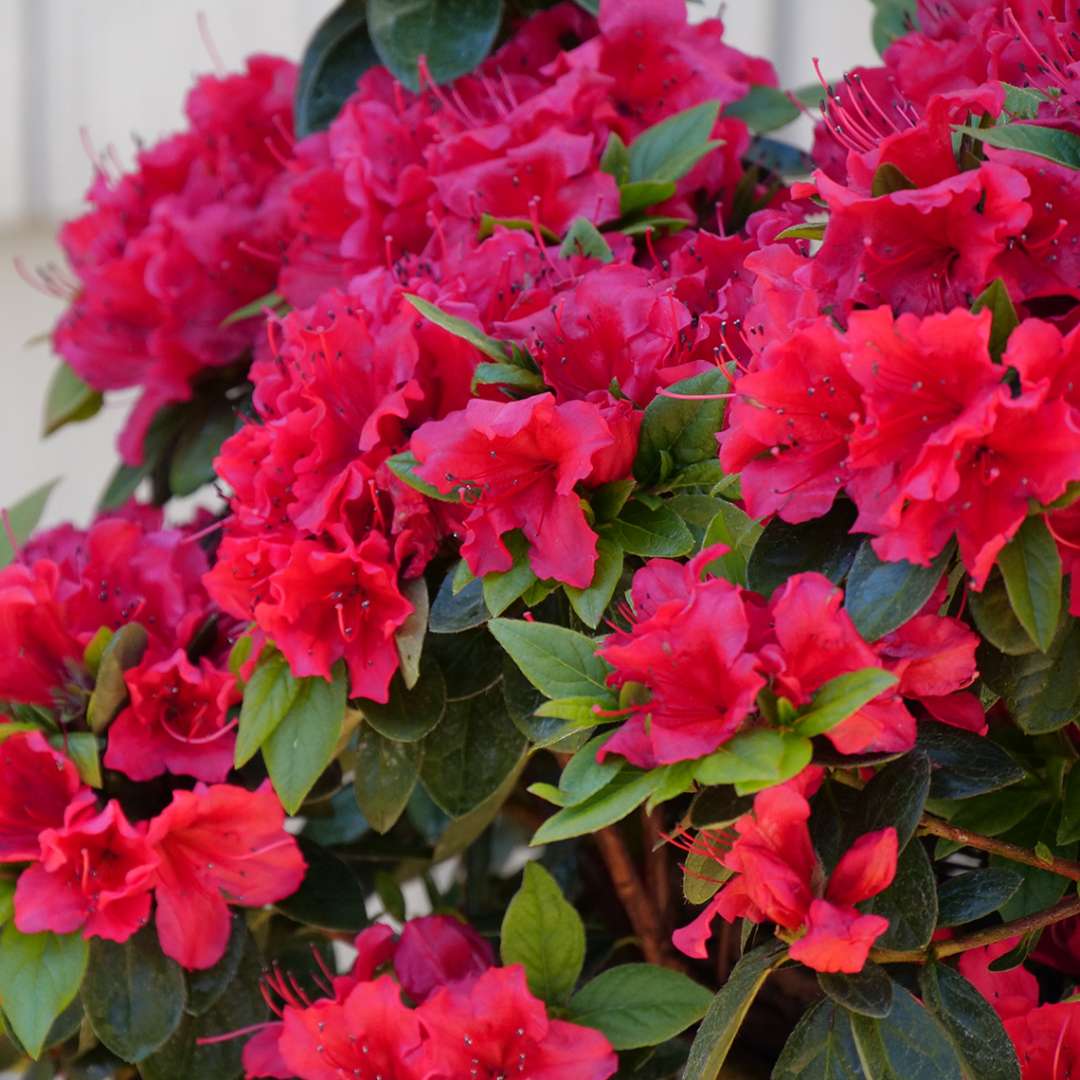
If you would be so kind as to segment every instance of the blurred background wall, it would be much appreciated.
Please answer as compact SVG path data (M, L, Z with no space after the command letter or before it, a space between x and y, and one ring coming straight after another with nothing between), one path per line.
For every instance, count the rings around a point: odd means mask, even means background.
M247 53L263 50L297 58L308 34L336 0L0 0L0 119L0 482L0 507L49 479L63 477L52 497L45 521L85 520L115 463L113 442L129 403L119 395L88 423L67 427L43 442L39 439L41 406L54 362L47 342L32 342L52 326L58 302L32 289L17 275L12 261L20 256L30 267L61 259L53 237L58 223L77 213L91 172L82 133L98 148L113 145L123 161L130 161L134 135L151 142L181 125L183 97L194 76L212 67L197 28L197 13L204 10L214 43L229 68L238 67ZM690 6L694 18L722 10L731 43L774 60L784 86L797 88L813 80L810 58L817 55L827 76L875 59L869 36L871 4L866 0L711 0Z

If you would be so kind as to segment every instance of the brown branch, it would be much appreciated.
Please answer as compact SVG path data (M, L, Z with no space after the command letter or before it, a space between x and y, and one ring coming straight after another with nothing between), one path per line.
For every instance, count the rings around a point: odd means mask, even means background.
M664 838L658 813L651 814L643 809L641 814L643 826L644 856L644 871L645 885L653 901L659 920L658 930L666 936L670 928L668 919L671 908L671 883L668 845Z
M679 968L679 963L672 957L662 934L655 905L643 886L624 842L616 826L610 826L592 834L606 866L617 896L626 912L646 960L650 963Z
M998 855L1007 859L1060 875L1074 881L1080 881L1080 863L1071 860L1054 857L1045 860L1034 851L961 828L929 815L923 815L919 825L920 832L957 842L966 846Z

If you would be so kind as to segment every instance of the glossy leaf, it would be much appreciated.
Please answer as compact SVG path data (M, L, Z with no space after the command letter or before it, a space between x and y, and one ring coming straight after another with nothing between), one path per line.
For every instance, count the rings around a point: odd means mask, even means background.
M559 790L564 798L560 805L573 805L589 798L608 784L623 767L624 760L617 755L608 755L602 763L597 761L597 752L612 735L610 730L591 739L573 755L563 768L559 783Z
M894 989L893 1006L887 1018L875 1019L851 1013L850 1020L853 1037L866 1075L884 1080L964 1080L960 1059L938 1021L904 989L897 985Z
M772 1072L772 1080L861 1080L865 1077L852 1034L847 1012L826 999L814 1005L805 1013L788 1038Z
M276 903L275 908L296 921L328 931L354 933L367 925L365 898L361 883L350 867L333 853L303 834L297 839L307 867L304 879L297 891Z
M235 910L232 917L232 926L225 952L219 961L209 968L186 972L187 992L185 1011L195 1016L202 1015L216 1003L235 978L245 951L251 944L248 940L250 936L244 915Z
M491 633L533 685L549 698L558 698L607 695L606 679L609 668L595 653L596 643L580 633L550 624L498 618L488 623Z
M854 714L865 705L898 683L897 676L881 668L871 667L833 677L816 691L810 703L795 716L794 729L799 734L810 737L826 733Z
M871 779L860 794L857 805L857 817L850 830L852 839L869 832L874 832L891 826L897 831L898 849L903 850L914 835L928 796L930 784L930 764L928 756L922 751L914 750L887 765Z
M406 742L414 742L423 738L436 728L446 713L447 697L445 680L437 663L425 660L421 667L420 679L411 689L407 689L400 672L391 680L389 702L381 703L360 699L357 704L367 724L386 738Z
M680 972L650 964L624 964L606 970L587 983L573 996L568 1009L569 1019L574 1023L600 1029L617 1051L656 1045L679 1034L702 1017L710 1005L711 995L707 989Z
M706 572L722 577L738 585L746 585L747 562L764 528L732 503L720 500L716 513L707 526L701 545L703 550L721 542L730 549L728 553L713 560L706 567Z
M998 563L1014 613L1032 639L1044 653L1048 651L1057 630L1061 610L1062 566L1056 543L1049 531L1043 516L1032 516L1027 518L1007 545L999 552Z
M453 576L448 574L444 579L432 604L429 619L429 631L434 634L454 634L482 625L491 617L484 601L481 579L472 579L456 594L453 589Z
M695 777L702 785L735 784L737 793L742 794L783 782L800 772L810 761L812 749L809 739L790 733L782 733L765 728L758 728L735 737L717 751L700 760L696 768Z
M1006 787L1023 779L1026 772L1004 749L989 739L957 728L929 721L919 723L918 746L930 756L932 768L930 796L936 798L961 799Z
M263 655L245 687L240 711L234 761L238 768L253 757L286 716L300 692L301 681L293 676L287 662L280 653L273 651Z
M504 536L503 541L513 560L511 567L504 572L491 572L483 576L483 594L485 606L492 616L499 616L537 581L529 562L529 543L518 529Z
M603 535L626 552L646 558L675 558L688 554L694 547L693 536L682 518L667 506L662 504L652 509L639 500L631 500L623 509L618 519L603 528Z
M689 172L698 161L721 142L709 139L719 114L720 102L709 101L682 111L652 126L637 136L629 146L629 178L631 182L645 180L676 181Z
M611 601L622 575L624 560L623 550L618 544L605 537L601 537L597 544L598 555L592 582L586 590L565 586L565 591L575 614L589 627L595 629L599 624Z
M1022 885L1024 875L1018 869L1003 866L975 869L947 879L938 887L938 925L943 927L960 926L984 917L996 911L1010 899Z
M658 782L658 777L651 773L624 768L612 781L594 795L577 804L561 810L545 821L532 837L531 845L536 846L594 832L620 820L645 801Z
M886 970L869 960L861 971L853 974L833 973L818 973L818 982L827 995L847 1010L869 1017L884 1018L891 1012L893 997L893 983Z
M937 893L933 870L929 859L921 843L909 843L899 856L894 882L888 888L862 905L863 910L882 916L889 920L889 927L876 943L881 948L900 950L912 950L924 948L930 941L937 924Z
M977 629L996 650L1008 655L1024 655L1036 651L1035 643L1016 617L1013 611L1004 582L999 571L995 567L981 592L969 591L967 595L968 604Z
M407 804L418 779L424 744L396 742L386 738L364 725L360 730L355 757L355 774L354 785L357 804L372 828L381 833L387 833L399 819Z

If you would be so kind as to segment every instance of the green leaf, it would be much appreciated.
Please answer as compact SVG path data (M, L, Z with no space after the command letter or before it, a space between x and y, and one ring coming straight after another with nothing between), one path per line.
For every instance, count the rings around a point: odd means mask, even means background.
M427 585L422 576L403 583L402 592L414 609L395 634L395 643L400 663L400 673L406 689L413 689L420 677L423 645L426 634L429 615L429 597Z
M360 699L357 704L369 726L388 739L405 742L414 742L423 738L436 728L446 713L446 684L440 668L436 663L425 659L421 667L420 679L411 690L406 689L400 671L393 678L390 685L389 702L381 703Z
M1004 149L1018 150L1053 161L1073 169L1080 169L1080 136L1066 129L1044 127L1025 123L1003 125L987 128L980 128L961 125L954 126L955 131L988 145Z
M642 132L629 146L629 177L631 181L649 180L676 181L690 171L699 160L721 143L710 138L720 112L720 102L708 101L671 116Z
M938 889L938 927L960 926L995 912L1015 894L1022 884L1024 875L1020 871L1007 867L988 867L963 873L942 882Z
M762 85L751 86L745 96L726 106L723 111L723 116L741 119L753 132L766 133L781 128L797 119L802 112L784 90Z
M392 456L386 459L386 464L395 475L404 483L429 498L439 501L457 503L461 502L457 487L451 492L445 493L435 486L420 478L416 473L416 469L420 463L414 454L410 451L405 451Z
M1049 650L1057 629L1061 610L1062 568L1057 546L1042 515L1027 518L1010 541L1000 552L997 560L1014 613L1027 632L1044 654Z
M1061 810L1062 816L1057 835L1057 843L1062 844L1080 840L1080 769L1074 764L1070 769L1064 781Z
M438 839L432 855L432 861L437 863L463 851L479 838L493 821L515 788L528 759L527 755L523 755L515 767L509 772L496 790L466 814L449 822Z
M711 561L705 568L706 572L722 577L738 585L746 585L747 562L764 528L732 503L721 501L716 514L709 523L701 545L703 550L721 542L731 549L729 553Z
M812 748L808 738L765 728L758 728L737 736L724 745L721 749L702 759L697 766L695 777L702 785L735 784L740 795L760 787L781 783L801 771L810 761Z
M384 834L390 830L400 817L407 804L418 779L424 744L396 742L365 726L360 729L354 764L355 774L354 785L357 804L367 820L378 833Z
M0 927L12 917L14 909L14 893L16 885L16 880L9 878L0 878Z
M900 191L913 189L917 186L895 165L887 162L878 166L872 178L871 195L876 198Z
M183 496L191 494L215 479L213 464L225 440L235 433L238 422L232 402L223 400L204 405L200 402L191 411L172 450L169 468L169 488L174 495Z
M293 676L287 662L279 652L273 651L263 655L245 688L239 717L234 762L238 769L254 756L289 712L301 689L301 681Z
M748 560L747 574L749 587L767 597L795 574L810 571L821 573L838 584L851 568L861 541L860 537L848 534L856 516L854 509L841 501L824 517L798 525L791 525L776 517L765 527Z
M901 626L916 614L930 598L953 554L953 545L948 545L926 568L905 561L885 562L877 557L869 540L864 540L857 551L846 580L844 606L862 637L869 642L873 642Z
M753 798L737 795L732 788L725 786L705 789L696 797L689 810L690 823L697 828L721 828L730 824L753 808Z
M87 967L88 945L78 932L60 936L49 932L30 935L21 934L12 923L7 923L0 935L0 999L5 1017L16 1037L32 1058L39 1057L52 1023L75 998Z
M531 845L536 846L595 832L625 817L646 799L660 779L653 773L624 768L607 785L594 795L577 804L561 810L543 823L532 838Z
M425 789L438 806L453 818L464 816L496 790L509 772L515 768L526 746L526 740L507 715L501 685L497 682L481 694L448 703L445 716L438 728L426 740L420 776Z
M639 500L631 500L624 508L619 518L606 526L602 526L603 535L629 553L647 558L654 557L676 558L688 554L694 547L693 536L682 518L665 504L652 509Z
M909 843L899 855L894 882L885 890L861 905L862 910L885 917L891 924L876 944L882 948L900 950L914 950L924 948L930 941L937 924L937 893L933 870L922 843Z
M355 92L358 79L362 73L379 62L368 33L366 21L366 0L343 0L318 27L304 50L295 95L294 126L297 139L327 127L338 114L346 99Z
M286 714L262 745L262 753L272 784L288 814L295 814L305 798L333 757L341 731L346 705L346 680L343 663L339 661L335 666L333 680L329 682L319 677L308 677L300 680L301 685Z
M464 319L446 313L433 304L414 294L406 293L405 298L422 316L453 335L466 341L493 360L500 363L508 363L511 359L509 350L505 344L486 335L478 328Z
M862 835L892 826L896 830L899 850L903 850L914 835L928 796L930 784L930 760L923 751L915 750L888 764L871 779L859 796L856 817L848 833L853 840Z
M66 362L61 361L50 380L46 395L42 436L48 436L67 424L83 421L96 415L102 407L104 399L102 394L85 383Z
M1000 908L1001 918L1006 921L1030 915L1048 908L1058 901L1071 883L1051 871L1024 867L1022 884ZM1002 839L1022 847L1072 859L1076 853L1076 844L1057 845L1056 837L1060 816L1057 806L1050 805L1042 808L1003 835ZM992 855L989 863L993 867L1015 868L1016 864L1000 856Z
M810 703L795 716L794 730L804 736L811 737L830 731L864 706L898 683L897 677L881 668L869 667L834 677L824 684L815 693Z
M1019 318L1003 280L998 277L976 298L972 306L973 314L989 308L992 315L989 348L991 356L996 360L1000 360L1012 331L1019 325Z
M650 964L635 963L620 965L602 972L579 990L571 999L568 1014L572 1022L601 1030L617 1051L656 1045L679 1034L702 1017L710 1006L711 994L707 989L680 972Z
M126 704L129 696L124 672L136 666L141 660L147 648L148 634L141 624L132 622L119 628L102 651L95 686L87 707L87 723L93 733L101 733Z
M54 479L36 488L17 502L6 507L6 528L0 529L0 568L6 567L15 559L15 552L12 547L9 532L19 544L25 542L35 530L43 514L48 498L59 480Z
M91 787L102 788L102 778L98 739L93 733L66 731L47 736L47 740L54 749L67 755L74 763L82 781Z
M826 1000L813 1005L803 1016L787 1040L771 1075L773 1080L862 1080L866 1076L859 1061L847 1014L843 1009Z
M629 181L629 153L626 145L617 133L612 132L609 137L599 163L601 171L614 177L617 184L622 185Z
M677 188L673 181L647 179L626 182L620 185L620 213L624 218L665 201L673 196Z
M611 736L612 732L608 731L593 738L578 750L564 767L559 782L559 789L564 797L563 805L573 805L584 801L606 786L623 767L625 761L618 756L608 756L603 763L597 761L597 752Z
M596 642L580 633L550 624L500 618L488 623L491 633L533 685L547 697L558 698L608 695L606 679L609 668L596 653Z
M1004 111L1017 119L1034 119L1037 115L1040 106L1051 99L1041 91L1033 87L1020 87L1002 81L1001 86L1006 92Z
M271 291L236 309L222 320L220 327L224 328L249 319L264 316L267 309L276 309L286 304L285 297L276 291Z
M743 156L744 166L754 166L773 174L779 179L790 179L809 176L815 167L813 159L804 151L783 141L771 138L765 135L755 135Z
M602 536L597 543L598 556L592 581L587 589L579 589L569 586L563 586L575 614L589 627L595 629L599 624L611 601L623 571L624 555L621 546Z
M298 922L332 932L356 933L367 925L365 898L361 882L350 867L333 853L307 836L302 835L296 838L307 867L303 881L296 892L274 904L277 910Z
M501 958L504 965L523 964L530 991L549 1005L559 1005L567 1000L581 972L585 953L585 934L583 922L575 909L565 900L555 879L538 863L531 862L526 865L521 886L507 908L501 927Z
M893 1007L886 1019L875 1019L855 1014L850 1015L851 1029L865 1075L880 1080L964 1080L960 1060L941 1026L907 991L897 985L894 989Z
M448 574L441 584L431 608L428 629L433 634L455 634L484 624L490 616L483 599L482 582L479 578L471 580L455 593L453 587L454 576Z
M886 971L878 965L868 961L861 971L853 974L833 973L818 973L818 981L823 991L831 998L849 1011L880 1019L890 1014L893 998L893 983Z
M419 91L418 60L425 57L432 78L439 84L448 83L473 70L484 60L493 45L502 20L503 0L368 0L368 24L372 40L381 60L397 79L414 92Z
M826 228L826 222L807 222L802 224L791 226L776 234L775 240L799 239L814 240L820 240L824 239Z
M872 0L875 10L872 26L873 44L879 55L883 55L889 44L918 27L917 16L917 0Z
M1037 648L1031 638L1014 614L1001 574L995 567L981 592L969 590L967 594L968 604L977 629L987 641L999 651L1008 655L1022 655L1034 652Z
M710 1004L693 1042L684 1075L688 1077L716 1078L724 1064L731 1046L754 999L771 971L786 959L786 946L774 940L761 945L742 957Z
M1017 945L988 964L988 970L995 973L1008 971L1018 967L1026 960L1038 943L1042 933L1042 928L1022 935Z
M614 255L606 240L592 222L587 217L577 217L570 225L559 249L559 257L568 258L578 254L607 263L613 261Z
M685 858L682 885L683 897L689 904L700 905L706 903L732 875L733 871L727 868L704 852L689 852Z
M960 973L941 964L929 963L919 970L919 987L923 1002L940 1023L967 1068L968 1074L981 1080L1020 1080L1021 1072L1014 1047L994 1009L978 990Z
M234 911L230 933L225 952L217 963L208 968L186 972L187 996L185 1011L194 1016L202 1015L215 1004L234 979L245 951L249 946L250 937L244 915L238 911Z
M503 541L513 560L511 567L503 572L491 572L483 576L483 593L485 606L492 616L499 616L537 581L529 562L529 544L520 530L514 530L504 535Z
M917 745L929 755L933 767L930 792L932 798L961 799L1002 788L1024 779L1025 772L1004 749L988 738L932 721L922 721L919 725Z
M478 364L473 374L472 387L473 392L480 385L497 385L510 386L531 391L542 391L545 385L542 376L537 373L510 363L485 362Z
M146 926L122 944L97 938L90 943L90 960L81 992L86 1014L95 1033L102 1043L125 1062L139 1062L163 1045L177 1029L183 1016L186 994L183 970L176 962L163 954L154 929Z
M717 454L716 433L722 426L726 403L724 399L688 400L658 395L646 408L641 426L638 451L634 464L634 475L644 483L662 479L662 455L667 454L672 464L671 471L677 472L703 462L715 461ZM729 392L729 381L721 369L717 368L674 384L668 388L672 393L691 395L719 395Z

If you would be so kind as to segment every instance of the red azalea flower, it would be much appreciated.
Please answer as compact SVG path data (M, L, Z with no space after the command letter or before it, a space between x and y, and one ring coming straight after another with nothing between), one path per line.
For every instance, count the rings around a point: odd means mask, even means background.
M718 915L730 922L742 917L756 923L771 921L791 931L804 931L791 946L790 956L819 971L856 973L862 969L874 941L888 928L888 921L880 916L859 914L854 905L883 891L894 879L897 856L897 836L892 827L860 837L842 857L825 883L807 826L811 810L804 792L815 786L819 773L762 791L755 798L753 811L739 819L733 828L738 837L720 861L738 875L725 885L696 919L673 935L676 946L688 955L705 959L712 920Z
M144 824L130 825L118 802L111 800L99 814L88 816L85 802L77 800L69 805L63 826L46 830L40 835L41 859L20 874L14 897L15 923L20 932L30 934L48 930L62 935L82 928L83 936L124 942L148 920L157 858L147 839Z
M1010 335L1002 361L1004 366L1014 368L1019 372L1022 390L1042 390L1049 400L1062 399L1075 408L1080 408L1080 326L1065 335L1052 323L1036 318L1024 318Z
M1013 1043L1021 1068L1021 1080L1055 1080L1059 1077L1068 1078L1080 1071L1080 1002L1069 1001L1052 1004L1045 1004L1025 1014L1006 1021L1005 1029Z
M962 953L958 959L958 968L961 974L978 989L1004 1021L1027 1014L1038 1006L1039 986L1035 976L1022 966L999 972L991 971L988 964L1009 952L1019 944L1019 937L1009 939Z
M538 395L507 403L473 399L463 411L424 425L414 434L411 445L419 461L418 476L446 493L462 489L464 499L472 508L466 520L462 554L476 576L509 569L513 559L500 538L507 532L520 527L530 544L530 564L539 579L551 578L584 589L592 580L596 556L596 536L588 525L574 485L590 477L596 453L612 445L613 436L595 404L575 400L558 406L550 395Z
M749 650L750 618L740 589L723 579L700 580L702 566L728 549L719 546L708 549L686 566L654 559L634 576L633 595L637 610L630 630L614 632L597 651L614 669L608 680L615 687L631 681L644 684L651 694L647 702L630 707L630 717L601 748L598 759L614 752L645 768L706 756L733 737L753 708L758 690L764 685L755 655Z
M438 989L416 1012L427 1035L422 1051L425 1080L457 1080L479 1071L488 1076L520 1076L525 1080L602 1080L615 1074L618 1061L606 1037L597 1030L549 1018L544 1004L528 991L522 966L515 966L489 969L469 983Z
M471 927L450 916L433 915L411 920L405 924L393 958L394 971L405 993L416 1003L422 1003L439 987L456 984L478 976L494 964L494 954L490 944Z
M730 412L728 429L720 434L721 462L727 473L740 472L747 512L756 519L775 514L794 524L825 514L848 476L847 460L851 435L862 414L861 390L844 364L844 341L824 317L784 340L769 344L757 358L753 371L737 380L734 388L739 395Z
M284 814L268 783L254 793L232 785L196 786L194 791L174 791L171 804L150 823L147 839L161 863L153 883L157 903L156 924L163 951L188 969L205 969L220 960L231 932L228 904L258 907L289 896L301 884L306 866L295 840L283 830Z
M167 772L211 782L223 781L232 766L235 737L232 724L227 722L227 710L241 699L235 678L204 657L197 666L190 663L182 649L155 664L144 663L124 673L131 700L109 727L105 766L119 770L133 780L147 780Z
M0 862L27 862L41 858L40 835L46 830L63 828L68 807L76 808L70 817L72 821L89 814L94 802L94 792L83 786L75 766L67 757L51 748L39 732L5 733L4 727L8 722L5 717L0 723L0 776L4 777L0 790Z

